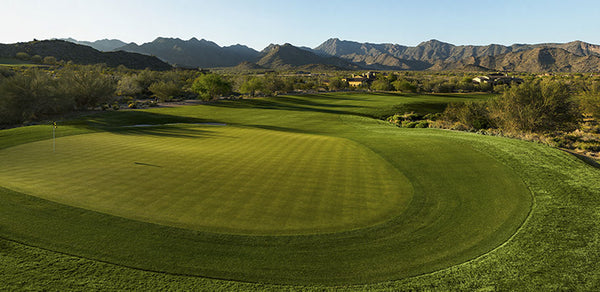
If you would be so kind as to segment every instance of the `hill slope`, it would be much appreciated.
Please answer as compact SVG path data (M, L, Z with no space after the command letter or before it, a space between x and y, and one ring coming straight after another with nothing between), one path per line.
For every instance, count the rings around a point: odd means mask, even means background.
M594 55L580 56L560 48L542 47L504 54L495 56L486 56L477 58L473 57L464 59L459 61L440 61L430 68L433 70L468 70L471 68L477 68L498 71L541 72L600 72L600 56Z
M563 50L568 53L575 56L570 58L561 53L556 53L566 56L558 59L565 61L577 62L571 65L572 70L595 70L596 65L594 56L600 56L600 46L578 41L562 44L558 43L536 44L517 44L510 46L494 44L483 46L475 46L471 45L457 46L435 40L423 42L414 47L410 47L394 44L374 44L340 40L336 38L331 38L315 48L315 51L332 56L336 56L347 60L375 68L419 70L427 69L440 70L447 68L460 68L464 65L475 64L475 60L513 53L517 57L518 53L530 51L534 53L521 55L526 58L530 57L535 58L524 62L529 63L535 63L536 49L550 48ZM564 70L568 64L558 65L559 69L552 66L535 66L531 64L525 67L528 71L541 68L554 68L550 70ZM575 57L587 57L591 58L580 59ZM485 61L489 66L489 61Z
M123 46L127 44L126 43L120 40L116 39L107 39L97 40L93 42L85 41L79 41L72 38L69 38L65 39L60 39L62 40L78 44L89 46L97 50L106 52L115 50L115 49Z
M171 69L170 65L163 62L155 57L126 52L101 52L91 47L60 40L46 40L42 41L33 41L24 43L8 44L0 44L0 56L7 57L13 57L19 52L25 52L31 56L38 55L43 57L52 56L58 60L71 61L77 64L92 64L103 63L111 67L123 65L131 69L142 69L149 68L155 70L166 70Z
M262 51L262 56L256 63L260 66L275 69L288 69L306 66L314 67L314 65L324 65L323 68L336 69L344 69L348 70L358 68L358 66L342 59L335 57L324 57L286 43L283 45L271 45Z
M223 67L234 66L244 61L254 61L259 54L257 51L242 45L237 45L226 47L221 47L215 43L207 40L193 38L187 41L176 38L157 38L154 41L140 45L133 43L117 48L119 50L157 56L159 58L173 65L183 67Z

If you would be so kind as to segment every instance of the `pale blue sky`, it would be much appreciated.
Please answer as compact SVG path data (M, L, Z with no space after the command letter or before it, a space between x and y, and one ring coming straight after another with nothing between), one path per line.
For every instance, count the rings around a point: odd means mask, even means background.
M459 45L464 44L486 45L492 43L508 45L515 43L565 42L577 40L600 44L600 0L484 0L476 1L428 0L398 1L310 0L224 0L202 1L176 0L165 1L157 0L79 0L0 0L3 11L0 21L0 43L10 43L40 39L72 37L79 40L94 40L106 38L115 38L128 42L142 43L151 41L157 37L204 38L223 46L239 43L261 50L271 43L291 43L295 45L314 47L331 37L362 42L381 43L394 43L413 46L423 41L434 39Z

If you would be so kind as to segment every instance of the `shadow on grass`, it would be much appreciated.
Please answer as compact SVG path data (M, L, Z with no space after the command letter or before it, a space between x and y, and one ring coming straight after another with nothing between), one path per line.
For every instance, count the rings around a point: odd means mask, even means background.
M216 120L156 113L141 111L124 111L104 112L92 115L87 117L83 120L71 123L73 125L87 128L94 131L102 131L125 135L145 135L180 138L198 138L221 137L216 131L212 131L207 128L188 127L177 124L203 124L217 126L226 124Z
M571 151L567 150L562 150L564 151L571 154L583 162L595 168L600 169L600 163L594 159L590 157Z
M129 128L104 128L105 131L122 135L139 135L163 137L176 138L201 138L224 137L224 135L219 134L215 131L211 131L206 129L202 129L195 127L184 127L176 125L170 125L164 126L158 125L156 126Z
M71 124L89 128L96 131L98 130L123 135L144 135L179 138L207 138L218 137L235 138L235 137L223 135L217 131L210 130L214 127L231 126L236 126L284 132L301 133L308 133L308 131L292 128L269 125L249 124L226 122L218 120L179 116L141 111L123 111L119 112L107 112L88 117L83 121ZM196 127L198 126L207 126L205 127Z
M265 109L314 112L336 114L342 114L361 115L360 112L347 110L350 109L357 109L364 108L363 106L349 105L339 105L319 102L308 100L304 98L300 98L289 96L280 96L278 97L263 99L254 99L231 101L225 101L207 104L209 106L227 108L254 109Z
M92 115L85 118L86 123L90 126L102 128L107 127L118 127L138 125L159 125L179 123L221 123L223 122L212 119L205 119L201 118L180 116L142 111L133 111L127 110L125 111L120 111L104 112Z

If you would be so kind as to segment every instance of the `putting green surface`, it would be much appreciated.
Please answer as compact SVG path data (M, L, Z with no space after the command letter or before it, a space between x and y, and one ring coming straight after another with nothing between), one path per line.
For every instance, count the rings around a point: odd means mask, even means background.
M88 119L96 127L84 134L65 136L78 127L60 127L55 153L50 140L17 143L19 136L5 131L5 146L0 144L0 197L0 232L6 237L50 249L141 269L222 279L264 283L338 285L381 282L427 273L464 262L493 250L512 236L528 216L531 205L531 193L515 171L487 153L483 145L496 138L464 139L468 134L428 129L402 129L356 114L386 111L369 105L388 106L410 102L411 98L392 96L331 95L259 100L167 109L106 114ZM134 124L169 122L178 119L189 124L147 127L121 127ZM193 124L200 122L227 123L223 126Z
M204 231L257 234L293 234L331 232L367 226L386 221L402 212L412 197L412 188L409 180L383 159L365 147L346 139L323 136L224 126L179 126L71 136L58 139L56 153L48 140L17 146L0 152L3 167L0 171L0 181L8 188L57 202L128 218Z

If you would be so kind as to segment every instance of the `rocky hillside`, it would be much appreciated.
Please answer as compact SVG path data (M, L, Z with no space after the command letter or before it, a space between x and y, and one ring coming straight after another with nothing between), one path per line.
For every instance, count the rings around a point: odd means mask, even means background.
M481 71L485 70L500 71L539 72L600 72L600 56L596 55L577 55L561 48L541 47L503 54L495 56L486 56L477 58L473 57L464 59L459 61L440 61L430 68L432 70L474 70Z
M94 64L103 63L111 67L123 65L131 69L142 69L149 68L153 70L168 70L173 67L155 57L135 53L123 52L101 52L91 47L60 40L45 40L43 41L34 41L22 43L10 44L0 44L0 56L10 58L15 57L17 53L22 52L26 53L31 56L38 55L42 57L52 56L58 60L71 61L76 64Z
M179 67L200 67L204 68L215 67L225 67L234 66L244 61L255 61L259 54L257 51L242 45L237 45L225 47L221 47L213 42L202 39L200 40L193 38L187 41L176 38L157 38L154 41L140 45L132 43L116 49L119 50L156 56L162 60Z
M593 62L586 65L578 63L571 66L574 70L587 68L592 69L596 67L593 56L600 56L600 46L578 41L562 44L552 43L531 45L527 44L517 44L510 46L506 46L495 44L484 46L475 46L471 45L457 46L435 40L420 43L415 47L410 47L394 44L376 44L345 41L334 38L328 40L314 50L325 54L335 56L372 68L411 70L422 70L426 69L437 70L444 68L458 68L468 66L472 69L478 68L475 60L481 62L482 58L499 56L511 53L515 55L522 52L532 52L522 57L532 57L540 50L546 48L562 50L574 56L570 57L558 57L562 60L570 60L580 62ZM548 66L542 63L533 65L538 59L526 60L529 65L517 66L519 68L552 68L552 70L566 70L567 66ZM591 57L581 59L575 57ZM512 67L507 64L507 68Z
M323 68L328 68L331 70L350 70L360 68L357 65L333 56L326 57L320 56L305 49L296 47L290 44L278 45L274 45L272 44L261 52L261 58L256 62L259 66L273 69L277 69L310 68L315 68L315 65L322 65L316 67Z
M115 49L155 56L164 61L179 67L197 68L232 67L241 70L272 69L277 70L305 69L310 70L350 70L361 69L384 70L464 70L468 71L497 70L536 72L597 72L599 66L600 46L579 41L564 43L516 44L509 46L493 44L483 46L467 45L458 46L436 40L423 42L413 47L387 43L379 44L354 42L332 38L313 49L306 47L296 47L289 44L281 45L271 44L260 52L243 45L226 46L222 47L211 41L193 38L187 41L176 38L158 38L151 42L140 45L130 43ZM57 49L61 55L51 49L47 52L43 51L43 42L32 42L37 44L40 55L53 55L58 58L83 62L97 62L108 55L100 57L95 53L78 48L76 54L71 54L67 48ZM91 42L79 42L105 50L124 43L118 40L105 40ZM129 61L116 55L104 62L110 64L142 61L133 54ZM7 48L8 56L14 56L15 49ZM51 46L66 46L63 44L55 44ZM21 47L20 51L29 52ZM130 63L129 66L140 66Z

